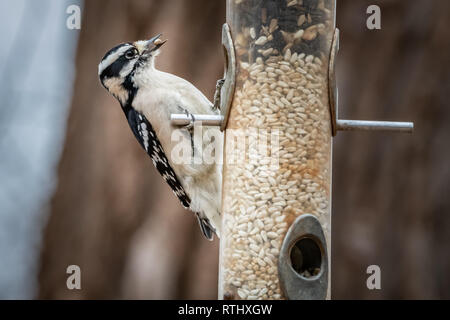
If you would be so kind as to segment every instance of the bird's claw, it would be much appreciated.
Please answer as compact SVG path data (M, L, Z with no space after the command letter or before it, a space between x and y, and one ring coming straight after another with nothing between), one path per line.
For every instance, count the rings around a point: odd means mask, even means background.
M186 129L189 131L193 128L195 123L195 119L194 115L190 113L186 110L185 111L186 115L190 118L190 120L189 124L184 127Z
M225 79L219 79L216 83L216 88L214 96L214 104L213 109L215 110L219 110L220 108L221 90L225 82Z

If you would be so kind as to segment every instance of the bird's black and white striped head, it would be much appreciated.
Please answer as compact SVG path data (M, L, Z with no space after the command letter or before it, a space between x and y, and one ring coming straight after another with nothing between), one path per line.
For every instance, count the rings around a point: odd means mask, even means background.
M123 43L113 48L106 53L98 67L98 73L102 84L123 106L127 103L137 89L136 86L135 75L146 69L154 68L154 59L159 53L159 49L166 41L160 40L161 34L149 40L143 41L137 41L133 43Z

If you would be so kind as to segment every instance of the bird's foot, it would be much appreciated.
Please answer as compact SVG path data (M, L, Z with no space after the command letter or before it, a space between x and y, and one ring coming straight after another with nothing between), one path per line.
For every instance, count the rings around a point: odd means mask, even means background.
M186 110L184 110L186 114L190 119L190 121L188 125L184 126L184 129L188 129L186 130L191 131L193 128L195 123L195 119L194 115L190 113Z
M214 104L213 109L215 110L219 110L220 108L221 90L225 82L225 79L219 79L216 83L216 88L214 96Z

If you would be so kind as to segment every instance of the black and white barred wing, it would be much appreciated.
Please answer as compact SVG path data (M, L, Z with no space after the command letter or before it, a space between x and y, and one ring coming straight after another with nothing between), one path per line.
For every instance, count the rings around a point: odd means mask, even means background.
M145 116L131 108L126 113L127 119L132 130L135 136L148 155L150 156L155 167L166 182L171 188L182 204L185 208L189 208L191 200L180 183L165 154L161 144L153 128Z
M189 197L182 186L170 164L165 154L162 146L153 128L145 116L131 108L125 112L130 126L136 138L151 158L154 165L163 178L173 191L185 208L189 208L191 201ZM196 216L203 234L208 240L212 240L214 229L211 225L208 219L196 212Z

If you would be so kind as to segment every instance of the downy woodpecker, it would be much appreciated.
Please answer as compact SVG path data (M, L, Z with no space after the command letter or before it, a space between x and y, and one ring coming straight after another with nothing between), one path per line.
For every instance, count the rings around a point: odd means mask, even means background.
M203 234L208 240L212 240L214 231L220 237L221 224L220 215L222 174L220 164L215 161L210 164L191 161L175 161L171 155L175 147L179 148L181 142L184 150L189 150L193 155L213 144L222 146L223 135L217 128L203 127L203 139L199 142L194 139L192 130L194 118L192 114L219 114L217 108L194 86L190 82L171 74L155 69L155 57L159 54L160 48L166 41L160 40L161 34L149 40L120 44L106 53L98 67L98 73L102 84L119 102L134 135L140 144L151 158L154 165L176 195L184 207L188 208L196 214ZM191 126L181 129L172 126L169 119L172 113L186 113L192 116ZM183 138L182 142L173 140L173 134L175 130L181 130Z

